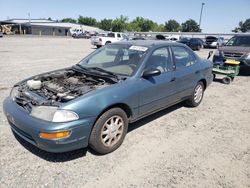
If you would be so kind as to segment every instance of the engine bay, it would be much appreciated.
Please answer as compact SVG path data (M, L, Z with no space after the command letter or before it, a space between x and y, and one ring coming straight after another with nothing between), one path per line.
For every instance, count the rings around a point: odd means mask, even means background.
M76 71L72 69L61 70L57 71L36 76L29 80L22 83L18 86L18 93L15 97L16 102L22 106L27 103L31 103L33 105L54 105L72 100L93 90L103 88L109 85L113 84L113 83L100 77L86 74Z

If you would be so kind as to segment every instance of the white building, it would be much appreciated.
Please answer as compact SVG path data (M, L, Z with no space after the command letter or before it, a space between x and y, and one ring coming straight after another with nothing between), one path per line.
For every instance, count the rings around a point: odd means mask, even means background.
M97 32L97 33L102 32L104 31L98 28L81 24L73 23L57 22L45 19L9 19L11 20L0 21L1 25L12 25L12 29L14 33L30 34L39 35L46 35L65 36L70 35L75 32L88 32L92 33Z

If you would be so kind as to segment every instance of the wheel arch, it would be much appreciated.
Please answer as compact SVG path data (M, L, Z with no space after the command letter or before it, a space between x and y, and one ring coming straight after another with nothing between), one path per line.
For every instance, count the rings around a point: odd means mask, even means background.
M206 90L207 86L207 82L206 79L202 78L204 79L200 79L199 82L202 82L204 86L204 90Z
M121 109L126 113L128 120L132 117L133 113L132 110L127 104L123 103L117 103L113 104L107 107L99 113L99 114L96 119L94 125L98 119L99 119L102 114L109 110L113 108L119 108Z

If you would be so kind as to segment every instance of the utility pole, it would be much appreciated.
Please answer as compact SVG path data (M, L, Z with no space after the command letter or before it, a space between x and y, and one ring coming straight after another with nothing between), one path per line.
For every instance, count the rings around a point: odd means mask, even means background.
M203 6L206 4L204 3L201 4L201 9L199 23L199 28L201 31L201 22L203 10Z
M28 13L29 22L30 24L30 13Z

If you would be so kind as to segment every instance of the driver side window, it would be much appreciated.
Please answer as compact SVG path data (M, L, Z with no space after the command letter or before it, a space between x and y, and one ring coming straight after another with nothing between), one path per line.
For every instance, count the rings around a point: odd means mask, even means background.
M145 69L157 69L161 71L162 74L168 70L169 63L170 61L168 48L167 47L163 47L163 48L156 49L151 55L148 60L146 65Z

